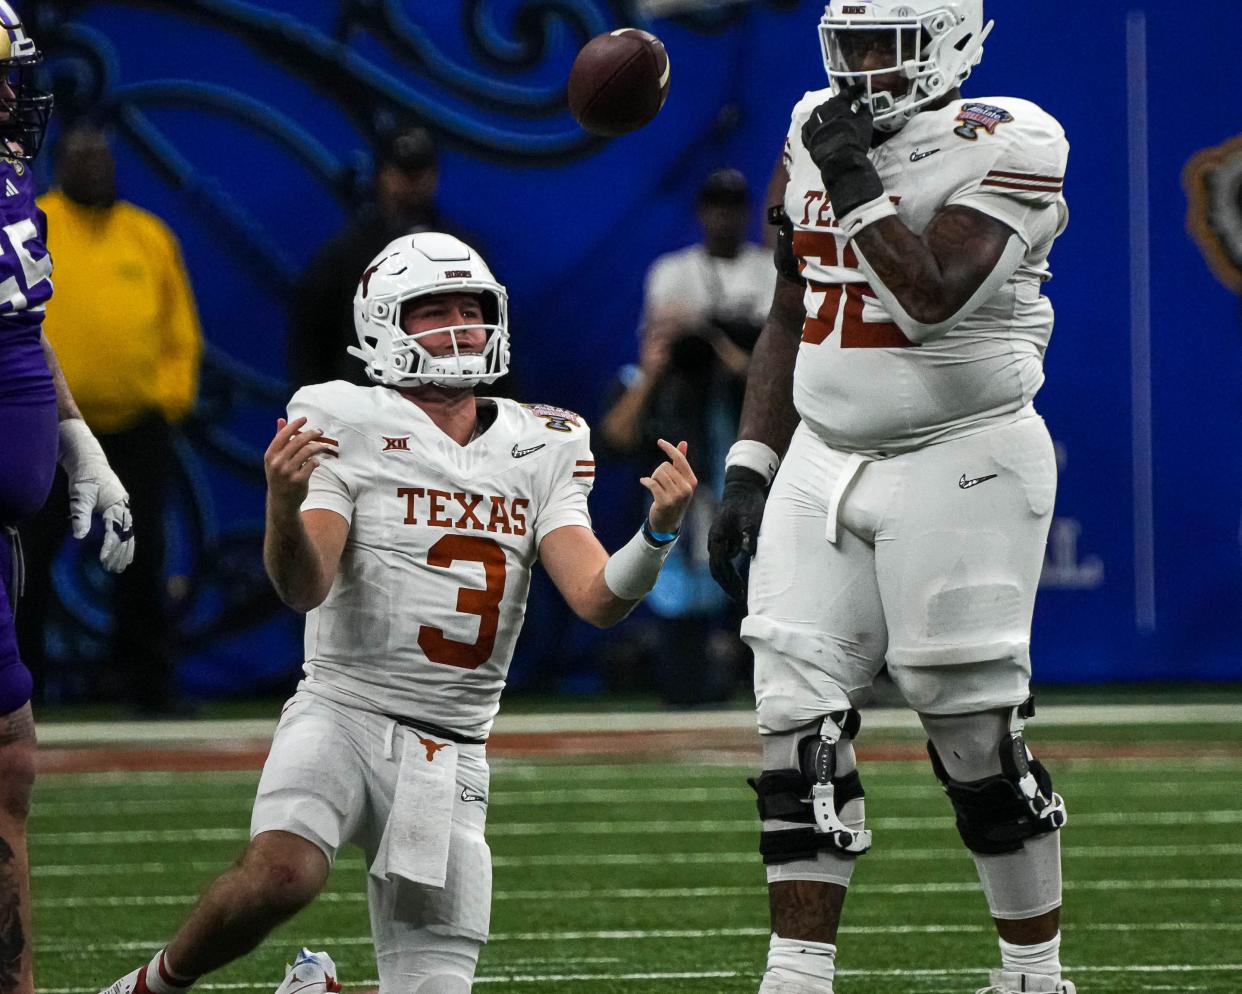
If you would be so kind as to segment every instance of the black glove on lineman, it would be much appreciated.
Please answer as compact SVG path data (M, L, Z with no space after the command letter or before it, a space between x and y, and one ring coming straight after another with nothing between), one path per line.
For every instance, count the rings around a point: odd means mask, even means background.
M802 140L817 167L838 219L843 218L859 207L884 195L885 191L877 171L868 158L873 132L873 116L866 104L858 102L858 110L853 108L863 88L852 87L816 108L802 129Z
M709 534L708 546L711 573L717 582L732 599L745 607L747 590L745 581L732 561L741 553L753 558L757 547L757 539L766 501L767 487L762 476L753 470L740 466L733 466L726 471L722 502Z

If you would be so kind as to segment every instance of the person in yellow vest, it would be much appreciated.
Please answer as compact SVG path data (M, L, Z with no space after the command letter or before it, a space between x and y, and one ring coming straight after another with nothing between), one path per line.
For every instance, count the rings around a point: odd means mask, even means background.
M55 159L55 188L37 201L48 218L48 244L55 260L55 297L48 307L44 327L85 419L129 489L133 517L152 522L162 521L174 466L172 426L181 421L194 406L203 343L195 302L176 237L160 218L117 197L114 159L105 133L94 125L79 124L62 135ZM101 691L116 695L143 715L177 710L173 691L174 649L168 603L162 528L155 524L145 530L130 568L117 579L110 665ZM50 567L65 534L64 496L58 485L43 512L23 534L37 571L28 576L29 600L18 635L39 685L49 679L43 637L52 595Z

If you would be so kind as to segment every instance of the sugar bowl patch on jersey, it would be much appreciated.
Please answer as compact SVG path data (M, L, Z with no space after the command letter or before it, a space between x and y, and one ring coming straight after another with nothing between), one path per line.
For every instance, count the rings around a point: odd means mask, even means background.
M980 129L993 136L1000 125L1014 122L1014 117L1010 112L1002 108L987 104L972 101L963 104L956 119L961 124L953 131L957 136L969 141L978 141Z
M591 526L587 501L595 473L588 425L571 412L553 409L565 430L549 429L547 418L508 399L479 399L480 407L495 409L488 429L464 447L451 440L418 407L395 390L336 382L301 389L289 404L290 417L307 416L309 427L320 427L339 440L338 458L325 460L314 471L303 510L328 509L351 522L339 572L327 600L307 617L305 650L307 679L319 695L355 704L361 700L380 713L431 722L468 740L487 737L524 615L531 570L543 537L560 526Z

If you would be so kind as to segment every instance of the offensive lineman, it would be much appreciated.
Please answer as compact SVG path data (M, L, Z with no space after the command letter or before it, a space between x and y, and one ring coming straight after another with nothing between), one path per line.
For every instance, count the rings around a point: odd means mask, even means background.
M360 387L338 381L301 388L265 454L268 494L264 558L271 580L286 605L307 614L305 679L284 709L260 783L246 852L208 889L166 950L107 989L110 994L171 994L255 948L271 929L316 898L339 848L351 840L363 847L369 863L368 894L380 989L385 994L468 994L490 917L491 867L484 831L489 791L485 747L525 609L531 569L538 558L577 615L601 627L619 622L653 586L698 483L680 446L659 442L668 460L642 481L654 500L640 533L610 558L591 530L587 504L595 469L586 424L572 411L474 396L475 385L494 382L508 369L507 295L477 253L450 235L425 232L393 241L364 272L355 299L356 349L376 386ZM280 990L336 990L330 957L303 951Z
M0 451L0 993L34 994L26 825L35 774L35 732L31 706L32 676L19 654L14 621L21 589L22 559L16 526L40 510L51 488L58 460L68 478L73 535L82 539L90 531L92 512L102 515L105 535L100 559L107 570L120 573L132 560L134 544L127 494L79 411L41 326L52 293L52 262L46 247L46 217L36 205L31 163L40 150L52 108L53 96L37 87L33 75L43 58L8 1L0 0L0 221L0 422L5 432Z
M982 0L832 0L819 26L830 89L808 93L795 107L783 162L787 173L777 288L769 321L754 354L739 440L729 454L723 505L712 532L712 571L736 597L747 593L732 561L740 551L753 557L743 638L752 646L764 770L752 783L758 796L773 929L761 994L832 994L838 924L855 860L871 846L853 745L860 718L852 706L884 665L927 731L932 767L947 793L1000 936L1001 964L980 994L1074 994L1059 962L1061 881L1058 829L1065 823L1065 806L1021 737L1030 706L1029 627L1057 483L1049 432L1032 406L1054 317L1042 290L1050 247L1068 222L1062 187L1069 148L1059 123L1031 102L1012 98L962 99L958 87L977 64L992 23L984 24Z

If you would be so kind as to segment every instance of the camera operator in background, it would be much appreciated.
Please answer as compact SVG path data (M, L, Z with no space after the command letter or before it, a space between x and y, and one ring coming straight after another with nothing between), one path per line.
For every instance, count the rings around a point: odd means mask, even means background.
M684 523L684 534L647 602L654 620L650 640L658 689L668 704L687 706L731 698L749 653L738 637L731 604L710 578L706 546L707 534L722 487L724 457L736 433L751 351L764 322L776 279L767 249L746 240L751 211L747 179L736 169L720 169L710 174L699 191L697 210L703 241L657 258L646 274L639 363L622 367L599 431L604 444L617 455L645 453L656 439L672 433L702 454L699 491Z

